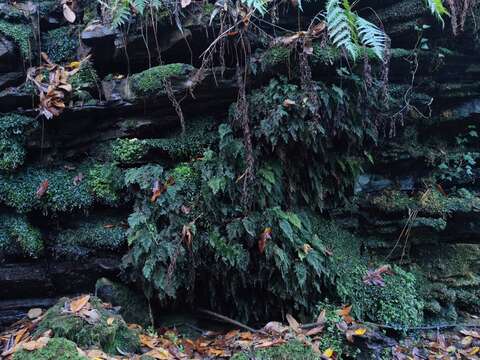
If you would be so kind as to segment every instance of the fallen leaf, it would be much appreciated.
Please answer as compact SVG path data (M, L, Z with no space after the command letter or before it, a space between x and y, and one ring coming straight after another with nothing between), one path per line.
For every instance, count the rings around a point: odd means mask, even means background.
M71 23L74 23L76 19L76 15L72 10L67 4L63 4L63 14L66 20Z
M32 351L41 349L47 345L50 339L49 337L40 337L39 339L32 341L26 342L21 345L21 348L28 351Z
M327 348L323 353L322 355L328 358L331 358L333 356L334 350L331 348Z
M311 329L304 334L307 336L313 336L322 333L324 329L324 326L318 326L312 329Z
M27 314L27 317L31 320L35 319L41 316L43 312L43 310L39 308L32 308L34 309L30 309Z
M166 349L160 348L156 348L144 354L145 356L160 360L166 360L173 359L173 357Z
M270 334L274 335L278 335L283 333L287 331L288 329L288 327L284 326L282 323L273 321L268 323L263 327L263 329L262 330Z
M291 107L297 104L296 103L296 102L292 100L288 99L285 99L283 102L283 106L287 108Z
M354 335L359 336L364 336L367 331L367 329L365 328L359 328L354 331Z
M184 8L191 4L191 0L181 0L181 8Z
M90 299L90 295L86 295L81 297L80 297L75 300L72 300L71 304L70 302L70 311L74 313L76 313L83 309L89 301Z
M353 322L353 318L349 315L351 311L352 307L351 304L350 306L346 306L336 312L338 313L336 314L340 315L347 324L351 324Z
M288 323L291 328L296 332L300 332L300 326L296 319L291 315L289 314L287 314L286 317Z
M37 198L39 198L39 199L43 197L47 191L49 186L49 184L48 180L44 180L39 186L37 189L36 194Z
M113 317L109 317L107 320L107 325L111 326L114 322L115 320L115 318Z

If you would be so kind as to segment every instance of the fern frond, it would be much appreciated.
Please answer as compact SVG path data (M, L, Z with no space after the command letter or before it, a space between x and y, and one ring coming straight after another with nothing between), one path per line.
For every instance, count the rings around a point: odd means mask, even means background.
M328 0L326 8L326 19L329 37L333 44L338 47L344 47L352 57L354 59L357 57L358 49L354 41L356 35L354 27L353 29L346 10L340 4L340 0Z
M131 12L128 4L122 4L117 8L113 10L115 10L112 15L112 23L111 27L115 29L120 27L125 24L128 20L130 16Z
M356 24L358 29L358 33L359 37L361 43L366 46L371 48L375 54L379 59L383 59L386 45L388 40L386 33L372 23L361 17L357 15Z
M436 16L442 24L443 27L444 25L443 15L449 16L451 15L449 13L443 4L443 0L426 0L432 14Z
M148 0L132 0L132 5L138 12L139 13L143 15L146 7L147 7L148 3Z

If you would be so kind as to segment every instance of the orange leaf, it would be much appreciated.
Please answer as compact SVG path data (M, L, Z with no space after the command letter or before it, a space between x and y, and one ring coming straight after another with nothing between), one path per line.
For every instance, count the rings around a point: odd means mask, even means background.
M74 313L80 312L79 311L83 308L84 308L89 301L90 299L90 295L87 295L80 297L70 303L70 311Z

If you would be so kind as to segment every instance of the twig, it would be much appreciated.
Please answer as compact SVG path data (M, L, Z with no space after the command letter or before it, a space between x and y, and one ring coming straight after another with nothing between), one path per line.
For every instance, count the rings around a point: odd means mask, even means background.
M212 316L225 322L240 327L253 333L260 333L265 334L265 332L261 330L257 330L246 325L240 322L223 315L217 313L209 310L203 309L199 309L199 312Z

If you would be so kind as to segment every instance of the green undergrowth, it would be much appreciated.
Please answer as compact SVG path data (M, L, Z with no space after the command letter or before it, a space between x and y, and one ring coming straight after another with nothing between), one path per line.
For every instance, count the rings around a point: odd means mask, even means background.
M67 228L63 228L55 237L54 241L57 247L57 251L62 250L62 253L70 253L75 254L78 248L83 248L113 252L119 252L126 244L126 230L121 218L117 217L103 216L92 216L71 224Z
M131 81L131 88L135 95L140 96L153 96L166 93L165 92L164 80L177 76L183 75L192 70L191 66L184 64L174 63L172 64L160 65L146 70L140 73L132 75L130 79Z
M38 125L33 118L15 114L8 114L6 115L0 116L0 171L11 171L16 169L23 165L26 155L25 143L26 139L26 131L33 129Z
M33 51L33 31L31 25L10 22L0 19L0 32L8 38L16 43L19 48L22 55L25 59L29 59Z
M47 330L52 330L53 334L55 338L65 338L76 343L78 346L87 348L97 346L102 348L106 352L111 354L136 352L139 348L139 340L138 335L135 331L128 329L127 325L121 316L111 314L101 306L101 301L95 297L90 300L92 307L99 315L99 319L90 323L75 314L67 313L63 311L65 302L68 300L64 297L54 306L47 311L43 318L39 323L33 336L39 336ZM109 318L113 318L113 322L110 326L107 321Z
M312 348L296 340L292 340L287 343L282 345L256 351L252 352L244 352L238 353L232 356L232 360L306 360L319 360L323 357L313 351Z
M0 214L0 258L11 256L22 256L35 258L42 255L44 248L41 232L29 224L26 216L18 215Z
M407 309L398 310L398 317L391 313L398 293L368 289L358 293L367 269L367 261L358 255L354 269L346 269L330 259L326 238L320 236L327 230L316 210L344 202L353 188L353 183L365 160L365 142L375 143L377 134L375 126L357 112L358 95L355 78L347 78L343 89L322 83L315 83L319 98L315 98L283 79L273 81L248 97L248 111L253 155L256 160L253 173L248 174L249 161L242 128L233 107L231 111L231 125L224 123L218 126L218 139L202 155L171 169L154 164L130 169L125 174L126 185L136 194L134 212L130 215L128 240L132 250L124 265L133 282L145 281L147 292L154 293L164 302L183 301L186 293L195 296L196 303L205 303L221 312L249 321L270 319L274 308L309 315L315 311L318 301L328 295L324 284L330 284L331 292L341 300L356 302L359 314L366 318L383 321L408 323L417 321L416 297L414 291L407 300ZM398 269L402 289L412 290L413 283ZM361 242L350 234L338 232L346 239L359 248ZM380 296L385 304L380 308L374 308L374 296ZM335 136L328 124L335 124ZM158 196L152 197L153 189L158 189ZM350 275L352 282L341 282ZM336 291L339 283L344 292ZM324 119L315 118L321 113Z
M163 154L165 159L169 159L179 161L188 160L202 155L203 151L213 144L217 136L216 132L212 130L212 119L197 119L187 123L185 134L175 133L167 137L158 139L118 139L113 142L112 147L112 156L115 161L126 164L145 161L149 154L156 154L153 156L157 159L159 154Z
M121 173L114 164L82 164L74 171L67 170L62 167L51 168L35 167L28 167L20 172L9 174L0 174L0 202L15 209L22 214L34 210L41 210L45 213L71 212L77 210L86 210L96 203L114 205L122 199L120 195L122 178ZM37 197L37 190L44 181L48 181L48 187L44 195Z
M77 56L77 48L79 45L79 35L76 28L69 26L65 26L46 32L42 37L42 49L53 63L60 64L76 60Z
M64 338L56 338L50 339L48 343L44 348L32 351L22 350L18 351L14 353L13 360L88 360L85 356L80 355L77 349L77 345L73 342Z

